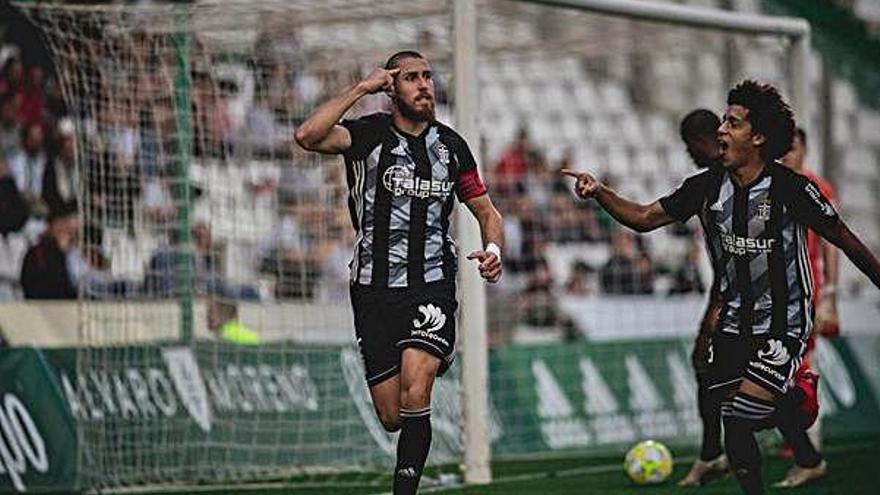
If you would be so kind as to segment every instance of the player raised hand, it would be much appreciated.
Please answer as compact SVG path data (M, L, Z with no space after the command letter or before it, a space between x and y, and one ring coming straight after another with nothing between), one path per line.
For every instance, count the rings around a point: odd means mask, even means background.
M494 250L480 250L470 253L466 258L470 260L478 260L479 264L478 268L481 276L491 283L495 283L500 280L502 273L502 265L500 257Z
M377 68L359 83L364 90L371 94L377 93L381 91L386 91L392 88L395 76L400 72L400 68L396 68L388 70L381 68Z
M575 193L581 198L585 199L593 197L599 189L600 183L594 176L586 172L582 172L569 169L562 169L560 172L564 175L575 178L576 179L575 188Z
M838 336L840 332L839 319L835 299L832 292L825 293L823 288L817 307L815 328L817 333L827 338L834 338Z

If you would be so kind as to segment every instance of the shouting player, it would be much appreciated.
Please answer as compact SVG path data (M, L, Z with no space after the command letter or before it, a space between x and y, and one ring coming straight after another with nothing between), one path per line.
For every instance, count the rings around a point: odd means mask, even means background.
M776 425L776 402L788 392L806 349L806 343L813 326L813 289L806 254L806 228L811 228L844 251L856 266L880 289L880 262L849 229L813 182L776 162L790 149L794 132L792 110L774 87L748 80L734 87L728 94L728 107L719 130L723 169L710 168L686 180L675 192L646 206L623 198L586 172L563 171L577 179L575 193L584 198L595 198L616 220L642 233L696 215L701 219L723 304L710 349L709 389L724 396L722 408L726 452L735 477L745 494L764 494L760 453L754 432Z
M502 219L489 197L472 154L463 138L450 128L435 120L434 87L430 63L420 53L404 50L391 56L383 69L377 69L360 82L316 109L296 131L296 143L308 150L344 156L348 183L350 216L357 235L351 265L351 298L357 339L366 369L366 379L379 420L389 432L400 430L394 476L394 494L415 494L431 444L431 392L435 377L444 373L452 362L455 339L455 286L457 255L449 229L456 196L470 209L480 225L484 249L471 253L467 258L477 260L481 276L493 284L501 278ZM391 114L375 113L356 120L338 121L361 97L382 91L391 98Z

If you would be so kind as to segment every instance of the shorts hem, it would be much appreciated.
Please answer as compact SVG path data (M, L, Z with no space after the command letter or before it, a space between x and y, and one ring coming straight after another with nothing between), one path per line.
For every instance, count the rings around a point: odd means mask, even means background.
M398 341L397 346L401 351L406 348L417 348L425 351L437 358L441 361L437 376L442 376L448 369L454 361L454 356L452 353L446 354L438 347L434 344L421 339L408 338Z
M779 385L756 373L750 369L747 369L743 377L753 379L753 381L757 381L759 386L765 388L769 387L775 395L783 395L787 392L787 388L784 384L781 388Z
M390 368L371 377L366 377L366 381L369 387L375 386L395 376L399 373L399 365L395 365Z

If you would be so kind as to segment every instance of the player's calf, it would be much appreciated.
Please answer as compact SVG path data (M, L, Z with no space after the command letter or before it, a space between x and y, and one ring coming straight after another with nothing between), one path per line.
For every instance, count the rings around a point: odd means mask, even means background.
M395 375L377 384L370 387L371 396L377 416L386 431L391 432L395 432L399 430L401 426L400 411L401 406L400 399L400 380L399 375Z
M761 460L760 451L754 433L770 426L775 409L774 403L770 400L760 398L740 390L728 401L722 404L722 414L725 432L725 444L731 469L742 489L748 495L760 495L764 493L761 469Z

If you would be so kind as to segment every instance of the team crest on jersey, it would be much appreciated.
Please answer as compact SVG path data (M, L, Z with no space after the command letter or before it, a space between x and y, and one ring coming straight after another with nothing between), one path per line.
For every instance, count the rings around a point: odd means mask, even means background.
M771 214L772 203L769 197L765 197L764 199L760 200L757 206L758 212L758 218L765 221L769 221Z
M438 157L440 162L444 165L448 165L450 161L450 157L448 148L442 143L438 143L436 147Z

